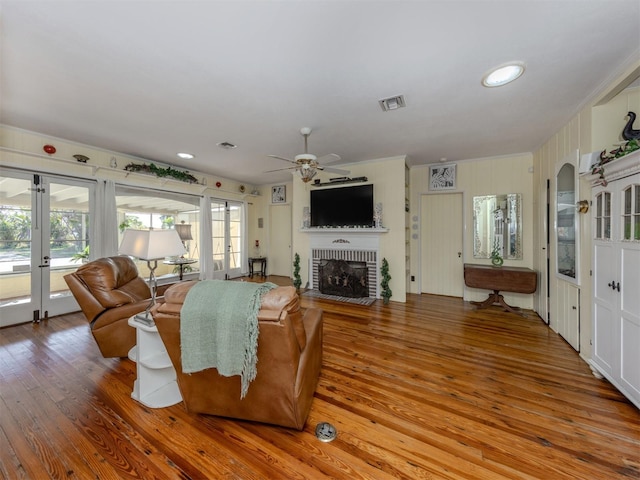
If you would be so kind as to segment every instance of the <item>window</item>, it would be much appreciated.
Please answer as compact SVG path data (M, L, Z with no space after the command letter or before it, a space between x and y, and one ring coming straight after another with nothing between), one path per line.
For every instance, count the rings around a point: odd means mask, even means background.
M125 229L130 228L146 229L150 228L159 229L168 229L175 228L175 225L191 225L190 232L183 240L187 253L185 257L192 259L199 260L199 232L200 212L199 208L200 196L180 194L155 190L123 186L116 186L116 200L119 234L119 242ZM159 262L156 274L160 278L164 276L177 276L180 272L180 267ZM201 269L199 261L182 267L185 274ZM141 276L148 276L147 264L143 261L136 261Z

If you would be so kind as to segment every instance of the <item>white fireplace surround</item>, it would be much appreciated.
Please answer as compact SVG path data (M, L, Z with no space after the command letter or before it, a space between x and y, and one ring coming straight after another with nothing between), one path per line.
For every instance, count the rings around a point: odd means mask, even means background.
M380 270L381 256L379 251L380 235L388 232L387 228L321 228L315 229L311 228L300 231L309 234L310 244L309 266L310 276L310 288L319 289L318 266L320 260L338 259L348 261L366 262L368 270L369 296L373 298L380 298L379 274Z

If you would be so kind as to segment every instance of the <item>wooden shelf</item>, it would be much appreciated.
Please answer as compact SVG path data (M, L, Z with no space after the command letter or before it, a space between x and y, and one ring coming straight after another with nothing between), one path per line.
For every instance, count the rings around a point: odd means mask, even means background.
M337 185L355 183L362 183L368 181L367 177L358 177L354 178L345 178L338 180L331 181L322 183L312 183L311 185L314 187L323 187Z

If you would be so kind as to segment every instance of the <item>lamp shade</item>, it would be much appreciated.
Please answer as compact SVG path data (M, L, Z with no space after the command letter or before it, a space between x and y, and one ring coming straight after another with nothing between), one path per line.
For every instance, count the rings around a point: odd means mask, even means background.
M155 260L171 256L179 256L187 253L176 230L142 230L128 229L124 231L123 238L119 250L120 254L128 255L143 260Z
M193 238L191 232L191 224L185 224L184 221L180 224L175 224L174 227L182 241L192 240Z

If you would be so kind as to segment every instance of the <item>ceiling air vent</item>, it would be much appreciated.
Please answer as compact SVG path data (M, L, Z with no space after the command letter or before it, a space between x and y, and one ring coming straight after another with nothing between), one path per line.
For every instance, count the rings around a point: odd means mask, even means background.
M406 106L403 94L397 96L391 97L384 99L378 101L383 111L395 110Z
M226 142L223 142L217 143L217 147L218 146L221 148L228 149L232 149L237 147L237 145L224 141Z

